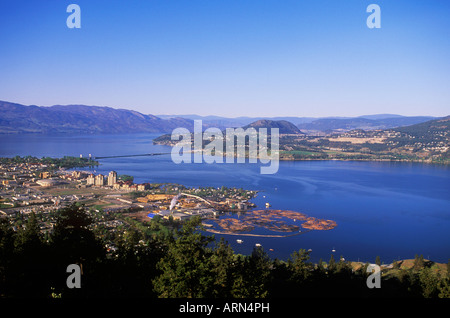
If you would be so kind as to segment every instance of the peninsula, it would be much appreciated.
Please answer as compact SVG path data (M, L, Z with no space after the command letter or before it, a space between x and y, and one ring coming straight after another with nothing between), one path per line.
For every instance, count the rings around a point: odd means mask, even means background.
M246 129L251 127L280 128L279 145L279 160L355 160L378 161L403 161L450 164L450 142L449 138L450 124L450 116L441 118L432 120L408 126L388 129L365 130L359 129L342 132L320 133L307 134L300 131L296 131L284 121L257 121L246 126ZM153 140L154 144L173 146L178 142L171 139L171 134L165 134ZM203 140L203 148L215 140ZM245 150L248 158L249 150L248 141ZM235 156L238 151L235 147ZM226 150L222 155L226 156Z

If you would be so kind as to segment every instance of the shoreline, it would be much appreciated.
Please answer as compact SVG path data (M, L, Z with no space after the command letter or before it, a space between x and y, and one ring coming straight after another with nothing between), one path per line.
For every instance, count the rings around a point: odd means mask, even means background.
M420 160L416 160L394 159L348 159L326 158L316 158L294 159L281 159L280 157L279 161L353 161L374 162L392 162L413 163L435 164L444 165L450 165L450 161L448 162L428 161Z
M368 158L316 158L312 157L298 158L292 158L282 157L284 151L280 151L278 161L339 161L352 161L385 162L401 162L422 163L431 164L450 165L450 159L443 161L439 161L428 159L402 159ZM175 145L157 142L153 142L153 145L158 145L172 147ZM227 154L224 151L221 156L225 159ZM244 159L248 159L250 157L247 155L245 155ZM239 156L235 153L233 157L236 158ZM258 155L256 158L252 157L254 159L260 159ZM195 153L195 151L191 151L191 153ZM204 153L202 150L202 156Z

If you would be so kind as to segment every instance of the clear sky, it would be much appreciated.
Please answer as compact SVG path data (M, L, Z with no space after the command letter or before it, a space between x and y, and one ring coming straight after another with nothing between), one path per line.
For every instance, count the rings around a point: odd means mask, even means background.
M27 105L81 104L133 109L146 114L192 114L229 116L353 116L384 113L443 116L450 114L450 1L442 0L331 0L124 0L120 1L68 0L0 0L0 99ZM81 7L81 29L68 29L66 7L73 2ZM373 2L381 7L381 29L368 29L366 7Z

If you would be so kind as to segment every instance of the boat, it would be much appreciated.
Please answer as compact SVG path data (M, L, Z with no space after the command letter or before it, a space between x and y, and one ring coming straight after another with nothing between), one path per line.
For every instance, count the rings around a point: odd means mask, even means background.
M243 242L243 240L239 239L235 240L238 242L236 243L242 244Z
M333 248L332 251L333 253L337 251Z
M256 243L255 246L260 247L261 247L261 244L260 243Z
M267 208L271 206L270 203L267 202L265 205L266 205L266 209Z

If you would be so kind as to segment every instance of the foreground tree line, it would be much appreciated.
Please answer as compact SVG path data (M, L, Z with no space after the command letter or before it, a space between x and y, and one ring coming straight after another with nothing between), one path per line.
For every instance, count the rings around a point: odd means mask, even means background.
M130 229L117 235L115 251L107 251L102 240L89 226L92 220L83 207L73 205L59 211L53 230L46 238L41 234L36 216L32 214L21 226L15 228L8 219L0 219L0 297L7 298L34 297L46 298L97 297L191 297L244 298L267 297L431 297L450 298L449 275L441 276L429 269L419 257L412 269L396 270L395 275L383 275L380 289L369 289L366 284L367 276L366 265L355 271L349 262L332 258L327 263L312 264L309 260L309 252L303 250L295 251L287 261L271 260L262 248L255 248L250 255L235 254L229 244L223 240L216 242L213 237L205 236L198 231L201 221L195 217L171 234L163 233L146 237L139 231ZM68 288L66 282L69 275L66 271L68 264L78 264L81 269L81 288Z

